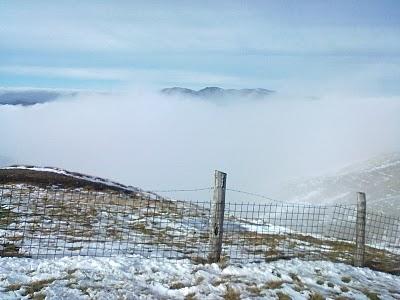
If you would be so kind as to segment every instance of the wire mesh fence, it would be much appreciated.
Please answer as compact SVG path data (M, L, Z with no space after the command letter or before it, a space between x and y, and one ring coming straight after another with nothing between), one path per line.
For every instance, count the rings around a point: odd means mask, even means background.
M325 218L327 214L327 207L298 205L294 204L235 204L228 203L226 207L225 228L224 239L225 251L229 256L233 260L239 261L245 258L258 261L299 257L309 259L319 257L320 252L319 243L311 243L323 236L325 225Z
M23 184L18 185L1 185L0 190L0 256L28 257L37 258L46 257L50 258L66 256L92 256L141 255L145 257L181 259L186 258L203 262L209 257L209 227L211 203L206 197L200 201L179 201L141 192L133 193L120 193L113 191L96 192L83 189L63 189L55 186L44 188ZM298 257L309 260L314 259L324 259L352 263L355 249L356 207L340 205L325 206L270 202L262 203L253 203L225 203L223 246L223 256L234 262L257 262ZM366 264L376 269L393 272L400 269L400 219L373 212L368 212L366 227Z
M386 215L382 213L367 211L366 217L365 244L365 264L370 267L377 269L386 270L392 269L400 272L400 217ZM356 229L357 208L340 205L335 205L332 216L332 220L329 225L328 230L328 236L333 237L336 245L331 251L331 255L338 260L352 263L353 257L352 255L355 250L355 243L357 234Z
M85 256L98 256L129 255L138 254L149 257L183 258L203 251L202 246L206 244L203 240L207 238L207 216L209 212L209 202L188 203L155 198L149 195L139 194L124 194L112 192L94 192L81 190L73 191L66 191L58 189L34 189L23 186L6 186L1 189L0 228L0 256L52 257L81 255Z

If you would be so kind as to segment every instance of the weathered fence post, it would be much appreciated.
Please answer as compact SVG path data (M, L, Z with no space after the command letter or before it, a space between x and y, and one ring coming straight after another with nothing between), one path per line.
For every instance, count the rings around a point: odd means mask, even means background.
M219 262L222 250L223 226L224 218L225 200L226 180L227 174L216 170L214 176L214 190L213 201L211 209L211 214L209 234L209 253L208 258L210 262Z
M365 234L366 220L366 195L362 192L357 192L357 209L356 232L356 246L354 258L354 266L359 267L364 267L365 251L365 240L366 232Z

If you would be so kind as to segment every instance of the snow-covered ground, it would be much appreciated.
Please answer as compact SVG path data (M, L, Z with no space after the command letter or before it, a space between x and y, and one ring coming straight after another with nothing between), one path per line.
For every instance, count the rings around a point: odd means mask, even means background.
M318 300L317 295L330 299L400 299L400 277L378 272L365 268L356 268L348 265L321 261L305 262L297 259L276 261L269 263L234 265L221 265L215 264L197 265L185 260L178 261L147 259L140 257L88 258L78 257L56 259L0 258L0 299L160 299L310 299L312 294Z

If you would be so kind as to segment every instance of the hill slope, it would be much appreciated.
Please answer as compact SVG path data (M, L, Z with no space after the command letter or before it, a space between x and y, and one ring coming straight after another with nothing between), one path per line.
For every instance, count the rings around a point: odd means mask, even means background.
M292 201L303 202L315 204L333 204L340 203L347 204L356 202L356 192L361 191L366 193L367 199L367 207L372 210L377 210L387 214L400 216L400 153L392 153L350 166L334 174L290 183L286 187L282 197Z
M122 192L137 192L141 190L138 188L121 184L110 180L97 177L69 171L58 168L48 167L22 166L13 166L0 168L0 184L14 184L16 183L31 184L43 187L58 185L64 188L84 188L96 190L110 190Z
M25 166L16 166L0 170L0 256L36 257L40 258L85 255L92 256L141 255L145 257L168 257L178 259L188 258L194 261L206 261L209 253L209 223L211 214L209 201L196 201L190 202L166 199L154 193L144 192L139 189L122 185L108 180L54 168L41 168ZM257 205L248 203L244 206L226 202L225 211L223 253L230 261L249 262L269 261L283 258L324 259L351 263L354 251L354 208L346 207L346 214L332 215L332 207L306 206L280 203ZM392 264L400 259L396 236L398 220L393 219L387 225L379 223L381 231L367 229L366 264L372 268L398 273L398 265ZM342 221L347 221L343 229Z

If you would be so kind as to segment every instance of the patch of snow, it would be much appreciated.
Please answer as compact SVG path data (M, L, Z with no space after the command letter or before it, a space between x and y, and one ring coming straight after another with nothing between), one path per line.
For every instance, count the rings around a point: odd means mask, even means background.
M283 293L294 299L309 299L310 295L317 293L329 299L335 299L338 295L352 299L367 299L367 293L375 293L382 299L400 299L400 277L363 268L357 268L343 264L321 261L305 262L298 259L255 264L229 265L224 268L217 264L195 265L186 260L179 261L147 259L138 257L91 258L79 257L56 259L0 258L0 299L19 299L42 295L49 299L181 299L190 296L200 299L222 299L229 289L240 295L241 299L276 299L278 293ZM28 289L34 285L39 288ZM275 286L268 284L275 283Z

